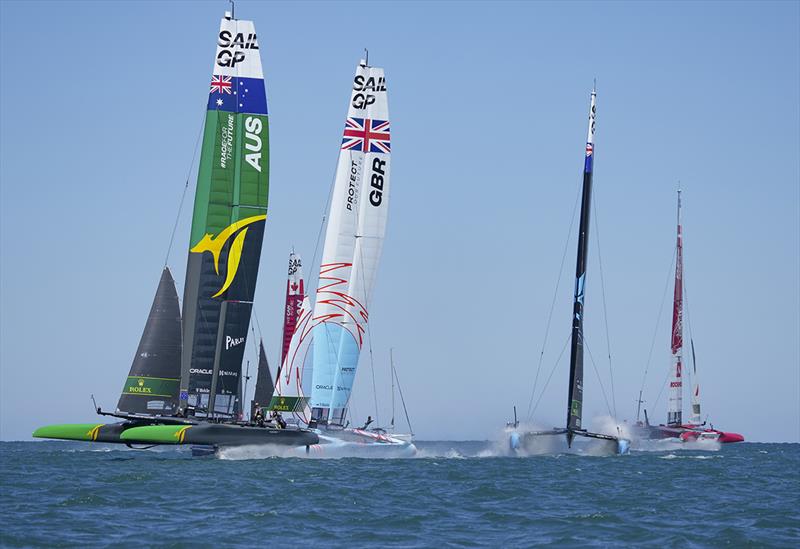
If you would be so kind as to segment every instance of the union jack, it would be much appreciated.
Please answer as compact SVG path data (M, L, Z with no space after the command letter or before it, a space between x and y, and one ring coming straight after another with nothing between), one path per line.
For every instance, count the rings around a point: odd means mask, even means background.
M231 82L232 77L228 76L219 76L213 75L211 83L211 93L223 93L231 94L232 83Z
M343 136L341 149L365 152L386 153L390 153L390 122L387 120L378 120L358 118L347 118Z
M586 146L586 156L589 156L593 154L593 146L591 143L587 143Z

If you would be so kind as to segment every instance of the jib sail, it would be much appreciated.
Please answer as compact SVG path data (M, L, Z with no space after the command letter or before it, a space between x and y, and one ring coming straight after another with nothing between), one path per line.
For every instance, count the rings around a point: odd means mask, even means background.
M269 403L272 397L274 390L273 380L270 372L268 362L264 348L263 341L259 341L259 357L257 374L256 379L256 385L253 402L251 405L251 417L253 417L255 403L262 407L266 407Z
M179 386L181 367L181 318L177 292L171 272L165 267L161 275L160 281L128 376L117 406L117 411L136 414L171 415L175 413L178 406Z
M258 42L253 22L225 17L221 22L207 108L194 207L184 294L183 350L180 391L180 408L199 416L233 416L242 406L238 403L242 360L245 347L258 271L267 210L269 158L267 103Z
M389 199L390 150L390 126L386 83L383 69L369 66L363 60L356 70L342 139L330 209L313 316L313 369L311 393L312 416L316 421L343 424L362 346L365 340L369 306L385 233Z

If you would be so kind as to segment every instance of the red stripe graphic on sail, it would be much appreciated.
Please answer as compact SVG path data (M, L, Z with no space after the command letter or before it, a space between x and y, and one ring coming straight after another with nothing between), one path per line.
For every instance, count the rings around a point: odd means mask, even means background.
M352 267L352 263L333 263L320 265L319 286L317 290L317 304L323 303L342 311L341 313L333 313L314 318L314 323L331 322L337 323L352 334L358 345L359 349L362 347L365 330L362 324L368 322L368 314L366 308L356 299L344 292L334 289L340 287L348 288L349 280L336 276L329 276L332 272L343 269L348 269ZM357 333L353 333L349 326L349 322L345 323L348 317L355 326ZM357 316L353 314L352 309L356 309Z

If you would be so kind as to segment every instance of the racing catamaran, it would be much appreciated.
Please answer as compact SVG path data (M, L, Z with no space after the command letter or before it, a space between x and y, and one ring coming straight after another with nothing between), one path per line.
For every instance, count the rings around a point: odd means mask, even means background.
M684 292L683 241L681 214L681 191L679 188L677 202L677 215L676 264L674 284L672 326L671 335L671 366L669 384L669 398L666 424L654 426L649 424L646 409L644 423L637 420L637 434L643 439L663 439L676 438L684 441L711 440L723 443L744 442L744 437L737 433L726 432L715 429L702 419L700 405L700 390L697 372L693 340L690 339L692 355L692 382L691 405L692 413L688 422L684 422L682 414L683 402L683 382L685 369L683 357L684 341Z
M269 160L267 101L254 22L236 19L228 12L220 23L214 69L210 87L197 182L184 293L182 318L172 275L165 267L137 353L115 412L97 412L124 420L114 424L53 425L36 430L34 437L140 444L188 444L214 447L259 444L308 446L318 441L317 435L305 429L281 429L242 422L242 364L252 309L267 211Z
M307 295L303 298L296 329L287 349L270 408L275 411L291 413L295 420L314 429L320 437L322 450L351 445L360 448L400 449L412 453L416 450L407 438L398 438L379 428L371 428L368 420L361 429L351 428L347 414L361 350L368 335L369 307L384 239L389 202L391 150L387 87L383 68L370 66L365 59L360 61L355 73L331 198L315 303L313 309ZM306 361L311 364L311 372L304 375ZM310 385L310 395L303 390L305 376L306 386Z
M584 316L584 303L589 237L589 225L591 205L596 107L596 93L594 89L591 94L588 133L586 144L578 241L575 289L574 293L571 336L571 347L566 427L553 429L548 431L534 431L520 430L518 423L515 419L509 434L509 442L512 450L532 451L543 436L565 435L568 447L572 447L573 440L576 436L604 441L611 444L614 452L620 454L628 453L630 441L622 437L590 432L582 427L584 372L583 364L584 334L583 326Z

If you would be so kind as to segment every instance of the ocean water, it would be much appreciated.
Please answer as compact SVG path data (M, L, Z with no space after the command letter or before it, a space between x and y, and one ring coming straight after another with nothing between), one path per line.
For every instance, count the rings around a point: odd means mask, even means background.
M702 449L663 448L610 457L563 455L517 458L501 457L498 444L477 442L419 442L420 456L412 459L312 459L268 457L255 451L230 452L219 458L194 458L184 449L136 451L109 445L49 441L0 443L0 544L4 547L43 546L78 546L251 547L255 546L334 547L373 546L400 547L527 547L546 543L568 547L602 546L673 547L800 547L800 444L738 444Z

